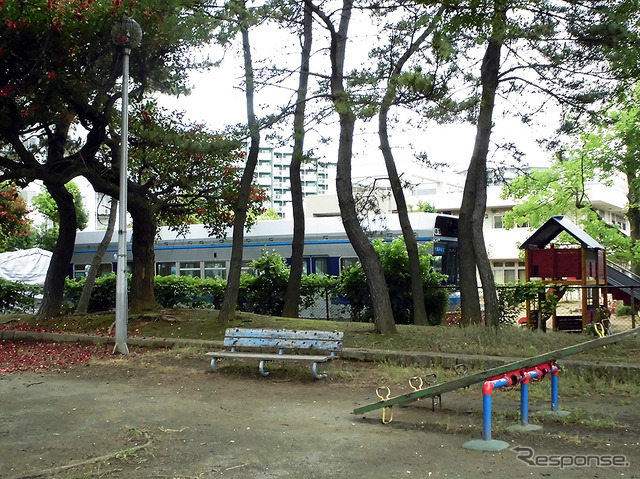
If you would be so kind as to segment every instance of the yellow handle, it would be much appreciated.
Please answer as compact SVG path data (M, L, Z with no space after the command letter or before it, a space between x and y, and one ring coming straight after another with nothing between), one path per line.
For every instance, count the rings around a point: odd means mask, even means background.
M409 378L409 384L411 388L415 391L418 391L423 389L423 387L424 383L422 378L417 376L416 376Z

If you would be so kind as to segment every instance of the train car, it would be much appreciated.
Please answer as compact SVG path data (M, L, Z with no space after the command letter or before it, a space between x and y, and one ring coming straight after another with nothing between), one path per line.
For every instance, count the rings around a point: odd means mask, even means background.
M203 225L190 225L187 235L181 236L165 227L160 229L155 245L156 275L169 275L173 274L203 277L221 277L226 279L231 255L231 230L227 232L226 238L211 238ZM340 217L307 218L305 225L305 273L338 275L343 268L357 262L357 257L348 239ZM419 243L429 243L430 251L434 256L433 266L437 270L447 275L449 284L457 284L457 247L458 221L457 217L432 213L410 213L410 219ZM285 258L290 258L293 222L285 220L258 221L244 236L243 268L248 269L249 262L260 257L263 250L276 251ZM73 258L69 273L71 277L83 277L105 232L99 231L81 232L77 233ZM399 221L395 215L367 218L377 231L369 233L369 238L389 241L401 236ZM99 274L106 274L116 269L117 236L116 232L106 253ZM132 261L130 244L132 231L128 231L128 262Z

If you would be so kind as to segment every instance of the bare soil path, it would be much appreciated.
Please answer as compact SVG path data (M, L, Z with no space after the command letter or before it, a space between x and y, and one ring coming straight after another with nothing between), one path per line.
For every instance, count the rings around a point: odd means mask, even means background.
M531 447L537 455L625 455L628 467L533 467L518 459L515 452L508 449L497 453L466 450L461 447L468 440L481 438L481 391L479 386L444 396L442 409L431 412L431 400L395 410L394 423L381 425L379 412L372 412L365 418L351 415L353 408L375 401L376 374L375 365L337 361L337 367L352 373L351 377L318 381L272 367L273 373L265 379L259 376L255 367L245 371L210 372L205 359L183 359L169 353L151 366L143 362L111 361L79 365L63 372L8 374L0 377L0 477L113 478L413 478L477 477L508 478L553 477L582 478L640 478L640 398L595 397L562 403L568 409L579 407L583 411L610 411L614 420L609 424L586 426L578 422L566 424L542 419L543 431L528 434L506 432L506 421L517 422L518 391L495 398L495 410L511 410L514 415L495 422L494 436L515 446ZM549 406L532 401L531 413ZM89 463L63 470L65 466L84 461Z

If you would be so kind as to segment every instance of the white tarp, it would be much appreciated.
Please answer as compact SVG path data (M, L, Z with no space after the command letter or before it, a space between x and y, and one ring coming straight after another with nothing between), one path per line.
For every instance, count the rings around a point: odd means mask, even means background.
M52 252L38 248L21 250L10 252L0 253L0 278L11 281L21 281L28 284L33 284L44 285L44 283L51 258Z

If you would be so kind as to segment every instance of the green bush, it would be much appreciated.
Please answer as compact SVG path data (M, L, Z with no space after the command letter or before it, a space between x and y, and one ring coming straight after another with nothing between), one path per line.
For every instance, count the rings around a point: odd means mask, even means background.
M18 281L19 282L10 281L0 278L0 311L5 312L27 312L34 311L36 304L36 296L42 293L42 287L35 285L31 285Z
M204 279L187 276L169 275L171 276L156 276L154 290L158 306L169 308L176 307L199 308L219 308L226 284L225 280L217 279ZM91 312L111 310L115 308L116 284L116 274L109 274L96 279L88 309ZM67 279L65 290L66 310L75 310L85 282L85 278L80 279ZM130 288L131 280L130 274L127 283Z
M155 294L157 303L163 307L210 308L219 308L221 304L226 284L225 280L218 278L208 278L202 279L197 277L169 275L171 276L157 276L155 279Z
M381 240L374 241L373 245L380 258L391 300L395 323L400 324L413 324L413 309L408 256L403 238L398 238L389 243ZM423 245L420 249L420 258L423 275L423 285L425 297L425 304L429 323L433 325L441 324L444 319L448 303L449 290L439 287L447 277L431 268L432 255L427 252L427 246ZM360 321L372 321L371 299L366 283L366 279L360 263L358 263L343 270L340 276L339 295L349 303L353 320Z
M616 316L630 316L633 314L633 310L631 306L621 305L616 308L615 313Z
M282 310L290 269L281 255L274 251L263 251L261 257L249 263L253 274L244 274L241 278L240 297L238 307L242 310L267 315L279 315Z
M116 281L116 277L115 273L96 278L88 308L88 312L106 311L115 309ZM85 282L85 278L72 279L67 278L65 286L65 310L70 311L75 310L82 292ZM130 274L127 283L128 288L130 287L131 279Z
M251 273L242 275L238 305L239 310L268 315L281 315L290 272L290 268L280 254L274 251L269 252L265 250L259 259L253 261L249 264ZM299 303L302 308L311 307L328 292L332 294L338 281L336 277L324 275L310 274L301 276L301 289Z
M326 275L308 274L301 277L301 288L300 307L304 309L312 306L317 303L320 298L324 298L327 293L332 300L336 295L336 291L338 284L338 277Z

